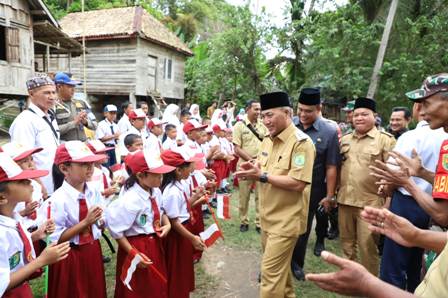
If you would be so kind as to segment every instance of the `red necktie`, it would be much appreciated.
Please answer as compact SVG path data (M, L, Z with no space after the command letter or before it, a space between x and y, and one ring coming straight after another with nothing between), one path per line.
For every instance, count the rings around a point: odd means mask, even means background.
M151 206L153 211L153 227L155 232L159 237L161 233L159 230L161 226L160 212L156 201L155 197L150 197Z
M109 188L109 187L108 183L107 178L104 172L103 172L102 176L103 180L103 186L105 191L107 188Z
M188 212L190 216L190 220L191 224L195 224L195 222L196 222L191 209L191 206L186 193L184 191L183 193L185 200L187 209L187 213Z
M79 245L81 245L89 243L93 241L93 238L92 229L90 225L89 227L82 231L79 235ZM79 222L80 222L85 219L88 213L88 210L85 197L79 199Z
M21 222L17 222L17 229L24 246L24 263L26 264L32 261L34 258L32 254L32 248L31 244L22 227L20 223Z
M28 217L28 218L32 220L36 220L37 216L37 212L35 211L34 211L26 217ZM26 206L32 203L30 202L31 203L26 203L25 206Z

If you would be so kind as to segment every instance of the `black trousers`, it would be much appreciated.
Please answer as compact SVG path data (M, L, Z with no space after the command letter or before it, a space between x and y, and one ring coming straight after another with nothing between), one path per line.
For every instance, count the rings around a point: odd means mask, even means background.
M328 215L324 212L317 212L317 208L319 207L319 203L326 195L326 186L324 185L319 188L316 187L311 189L309 209L307 225L307 229L305 233L299 237L295 246L292 259L292 262L295 262L299 267L303 268L304 264L305 257L307 244L311 230L314 217L315 215L317 220L315 231L316 231L317 241L323 242L326 236L328 228Z

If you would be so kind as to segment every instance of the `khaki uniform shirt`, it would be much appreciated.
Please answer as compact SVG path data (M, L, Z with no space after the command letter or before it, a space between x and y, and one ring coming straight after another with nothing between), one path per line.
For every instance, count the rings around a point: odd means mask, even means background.
M233 129L233 143L241 148L249 154L250 156L255 157L258 155L260 147L261 142L248 127L247 125L251 124L246 115L243 120L236 123ZM260 119L258 119L256 124L252 127L255 129L259 136L263 138L268 132L266 128Z
M86 141L87 138L85 133L83 124L75 124L73 121L75 116L79 113L84 110L88 113L88 108L84 102L77 100L73 100L69 102L63 102L62 99L58 105L57 103L55 112L56 118L60 131L60 137L62 141L68 141L75 140ZM87 123L86 127L92 130L96 129L97 125L96 121L92 121L88 116L87 119Z
M448 245L446 245L444 249L441 253L432 264L428 270L423 280L417 288L414 293L418 297L428 298L441 297L448 297L448 286L447 282L448 278Z
M342 161L340 189L338 193L338 203L361 208L365 206L371 206L378 207L383 205L384 199L377 195L378 187L375 183L378 179L370 175L371 170L369 168L370 165L375 165L375 160L387 161L388 153L394 147L396 142L393 136L388 133L378 131L375 126L364 136L358 137L355 131L351 133L344 135L341 140L341 155Z
M302 192L288 190L276 187L269 183L260 183L259 195L260 199L260 221L263 231L274 234L290 237L297 237L305 232L307 220L310 192L310 185L312 180L313 166L315 155L315 148L310 138L291 123L287 128L274 138L265 137L262 143L258 157L261 166L261 170L269 175L279 175L288 176L308 184Z

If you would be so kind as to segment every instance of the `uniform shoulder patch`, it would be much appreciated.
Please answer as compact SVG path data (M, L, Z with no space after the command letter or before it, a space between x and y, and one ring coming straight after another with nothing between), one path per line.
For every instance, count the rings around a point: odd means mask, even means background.
M389 137L394 138L394 137L391 133L384 131L380 131L380 133L388 136Z
M293 162L295 166L299 166L299 167L304 165L305 163L305 154L302 152L300 152L296 154L293 157Z
M17 266L20 262L21 257L21 253L22 252L18 251L16 253L12 255L9 259L9 264L10 270L12 270L17 267Z

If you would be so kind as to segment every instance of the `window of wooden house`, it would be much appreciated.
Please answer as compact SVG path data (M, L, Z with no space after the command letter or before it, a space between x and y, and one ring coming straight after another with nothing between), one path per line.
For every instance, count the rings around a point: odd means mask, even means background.
M7 38L6 37L7 43L7 60L10 62L15 62L19 63L20 61L20 42L19 29L17 28L7 28L6 32Z
M167 58L165 58L164 63L164 79L171 80L172 80L172 60Z
M0 60L6 60L7 56L6 54L7 50L6 41L6 27L0 25Z

